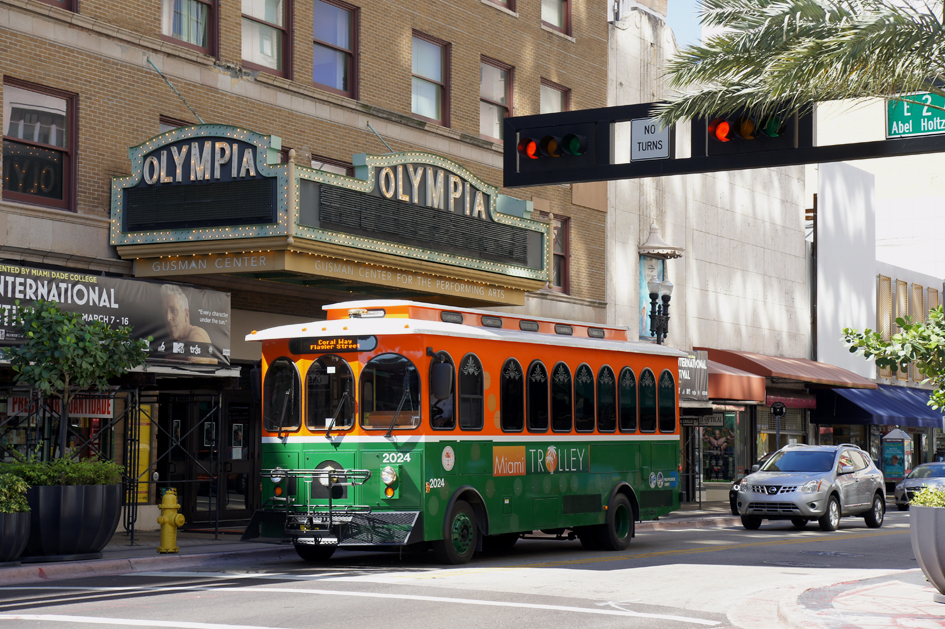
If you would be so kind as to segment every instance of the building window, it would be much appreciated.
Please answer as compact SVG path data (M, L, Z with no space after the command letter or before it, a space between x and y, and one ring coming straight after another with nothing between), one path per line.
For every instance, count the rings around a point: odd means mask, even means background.
M558 113L570 110L570 89L545 79L541 79L540 94L540 114L553 113Z
M288 53L292 47L288 45L290 32L287 22L289 0L242 0L242 58L246 67L267 71L286 77L289 68Z
M449 43L415 32L412 41L412 80L411 109L412 113L422 118L449 127L449 108L448 104L449 84Z
M358 8L336 0L328 1L314 0L313 81L322 88L352 98L357 98L357 59L359 12Z
M162 115L159 118L159 133L161 134L178 128L192 125L192 123Z
M551 276L548 287L553 290L569 294L570 290L569 281L570 249L570 222L569 218L551 214L542 213L543 219L551 218L552 236L552 257Z
M3 196L6 200L26 202L65 209L74 209L76 123L77 113L77 97L73 94L17 81L6 76L3 88L4 119L3 124Z
M490 3L506 9L512 12L516 11L515 10L515 0L486 0Z
M352 164L347 162L313 154L311 157L311 168L340 175L350 176L354 176L354 168Z
M486 138L503 139L504 118L511 116L512 90L512 67L494 60L482 58L480 68L480 135Z
M163 36L189 47L211 55L211 25L215 19L212 2L204 0L162 0L162 32Z
M541 0L541 19L543 24L556 30L566 34L570 34L570 0Z
M68 11L76 12L76 4L75 0L40 0L40 1L53 6L61 8Z

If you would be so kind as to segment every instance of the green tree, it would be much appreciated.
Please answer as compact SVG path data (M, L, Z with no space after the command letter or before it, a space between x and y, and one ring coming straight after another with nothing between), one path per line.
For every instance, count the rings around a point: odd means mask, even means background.
M81 313L63 311L55 302L37 300L30 306L19 308L13 316L13 323L26 338L22 344L6 348L4 352L18 376L18 382L39 389L44 395L59 398L61 402L59 441L60 456L65 457L68 420L68 404L77 394L93 389L101 391L107 388L111 379L118 378L145 361L150 339L133 339L131 327L112 327L100 321L85 321Z
M869 329L862 332L849 328L844 328L842 340L848 346L851 353L860 354L869 359L874 359L878 368L889 368L895 373L914 365L927 381L936 386L930 398L930 406L936 409L945 407L945 315L941 306L931 310L925 323L913 322L907 318L897 318L896 323L902 330L893 335L889 341L883 340L880 334Z
M904 94L926 91L944 96L945 60L945 34L941 3L908 3L885 0L702 0L701 24L720 30L700 45L687 47L669 62L665 73L671 87L681 92L660 107L660 118L668 125L688 118L749 112L761 116L778 112L805 113L817 102L869 97L888 98L916 102Z

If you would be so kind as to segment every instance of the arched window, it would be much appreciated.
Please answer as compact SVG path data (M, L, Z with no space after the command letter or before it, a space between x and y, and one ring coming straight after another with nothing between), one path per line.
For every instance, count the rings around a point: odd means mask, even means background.
M632 371L629 367L625 367L621 370L618 388L619 410L619 428L621 432L635 432L637 429L637 396L636 379Z
M294 431L300 429L301 392L301 383L298 371L293 361L287 358L278 358L269 365L266 372L263 395L264 413L264 428L269 432Z
M573 411L572 398L572 379L570 370L565 363L559 362L554 367L551 378L551 408L552 430L556 432L570 432L572 428L572 415Z
M517 360L510 358L503 364L500 380L500 418L502 430L508 432L521 432L524 428L524 403L525 383L523 370Z
M375 357L368 362L361 374L361 424L366 429L415 428L420 424L420 379L418 371L410 360L398 354L386 353Z
M430 425L433 429L440 430L450 430L454 429L456 425L455 414L454 410L456 393L455 382L455 370L454 373L454 382L451 384L449 397L441 400L437 399L432 395L433 387L433 365L444 362L450 365L454 364L450 355L444 351L439 351L431 362L429 378L430 398Z
M460 428L464 430L481 430L483 426L484 405L483 400L483 371L482 364L474 354L466 354L460 363L458 371L459 415Z
M617 395L616 380L612 369L604 365L599 371L597 379L597 428L599 432L615 432L617 423Z
M306 377L306 396L307 402L306 427L310 430L326 430L329 425L334 428L349 428L354 424L355 403L354 378L350 367L346 361L336 355L326 355L317 359L310 365Z
M549 425L549 379L544 365L539 361L533 361L529 368L526 383L526 403L527 427L530 432L547 432Z
M674 377L670 371L664 370L661 374L659 384L659 406L658 410L659 416L658 420L660 432L674 432L676 428L676 393L677 389Z
M575 430L579 432L593 432L595 425L595 413L594 376L590 367L583 363L577 370L575 376L574 412L575 424Z
M639 423L641 432L655 432L657 427L657 409L656 380L652 371L647 368L642 371L639 382L639 413L640 419Z

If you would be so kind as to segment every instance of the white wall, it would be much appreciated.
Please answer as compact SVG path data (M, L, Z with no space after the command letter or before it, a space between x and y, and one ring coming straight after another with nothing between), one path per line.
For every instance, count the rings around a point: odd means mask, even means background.
M841 367L868 378L875 378L875 364L851 353L840 341L843 327L876 329L876 240L874 175L848 164L819 164L818 204L816 241L817 253L817 360Z
M638 329L638 248L648 236L650 224L656 221L666 242L686 248L684 258L666 262L666 275L675 285L671 306L672 319L666 344L683 349L699 346L752 351L777 356L808 357L810 313L804 238L804 167L782 168L610 182L607 253L608 266L607 283L608 323L628 326L632 332ZM654 102L666 94L660 78L664 63L676 50L670 30L655 16L634 10L610 28L609 81L608 105ZM627 138L617 137L615 151L630 154Z
M231 360L240 360L255 361L261 359L261 343L244 341L245 336L254 330L263 330L274 327L325 319L325 313L320 309L313 311L313 316L309 318L278 314L233 309L232 313L231 328Z

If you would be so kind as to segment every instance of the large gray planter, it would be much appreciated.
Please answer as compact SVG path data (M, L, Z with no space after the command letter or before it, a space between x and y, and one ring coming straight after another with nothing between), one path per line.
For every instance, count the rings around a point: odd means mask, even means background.
M0 513L0 562L11 562L17 560L24 551L29 537L31 516L30 512L20 512L18 513Z
M941 594L945 596L945 508L910 505L910 533L912 545L916 560L929 581Z
M99 553L111 539L118 525L121 513L122 484L110 485L58 486L34 486L28 490L27 497L31 510L30 534L25 556L61 556L84 555Z

